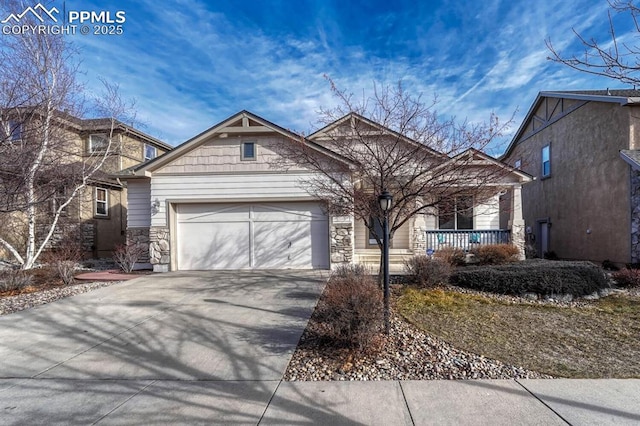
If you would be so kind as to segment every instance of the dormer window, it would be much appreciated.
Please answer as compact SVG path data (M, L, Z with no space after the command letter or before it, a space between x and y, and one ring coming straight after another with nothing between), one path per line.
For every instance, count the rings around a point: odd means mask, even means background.
M89 138L89 152L92 153L105 152L109 146L109 142L108 138L106 134L91 134Z
M151 145L145 143L144 148L144 159L145 161L153 159L157 156L157 152L155 147Z
M241 159L244 160L256 160L256 143L254 142L243 142L241 148Z

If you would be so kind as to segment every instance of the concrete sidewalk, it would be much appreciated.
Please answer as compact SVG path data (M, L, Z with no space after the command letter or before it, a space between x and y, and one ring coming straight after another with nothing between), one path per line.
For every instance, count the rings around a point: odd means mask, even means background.
M266 380L254 381L134 380L0 379L0 424L100 424L145 425L168 424L223 424L272 425L295 424L342 425L559 425L615 425L640 423L640 380L519 380L340 382L285 382Z

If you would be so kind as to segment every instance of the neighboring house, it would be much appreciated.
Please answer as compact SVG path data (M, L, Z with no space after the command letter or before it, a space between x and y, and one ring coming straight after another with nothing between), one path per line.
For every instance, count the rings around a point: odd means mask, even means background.
M640 148L640 90L598 90L594 91L555 91L539 93L501 160L534 176L536 180L523 188L523 207L528 243L536 250L538 257L551 252L561 258L590 260L600 262L607 260L620 264L640 262L639 230L640 224L640 166L638 152Z
M121 122L114 122L110 119L80 119L61 112L56 115L55 125L59 136L53 155L61 170L57 176L77 174L82 167L84 161L103 155L109 136L112 136L112 144L104 164L90 179L89 184L63 212L59 225L51 240L51 248L69 232L78 232L87 256L99 258L104 257L111 257L114 247L125 242L127 206L126 186L112 176L119 171L150 160L171 150L171 146ZM48 229L48 221L59 204L68 198L70 188L62 184L56 191L55 195L40 205L37 234L39 239ZM14 226L4 226L0 234L5 234L12 230L12 235L2 235L21 249L23 245L19 240L24 234L21 230L22 215L15 213L8 220L12 220ZM4 131L10 135L11 143L30 143L28 130L24 131L24 141L21 136L23 126L29 127L29 123L19 124L7 122Z
M163 156L127 171L118 176L128 184L127 240L149 247L148 260L155 271L258 268L267 269L307 268L326 269L343 263L379 261L379 251L364 225L350 216L329 216L322 200L314 199L304 188L304 182L315 173L300 166L277 167L282 157L282 143L304 143L328 166L345 162L339 155L323 146L322 139L331 128L326 128L305 139L249 112L242 111L189 140ZM441 218L436 211L419 214L395 233L391 253L399 258L450 245L469 245L506 241L510 230L501 230L498 194L507 190L515 194L510 222L516 230L516 243L524 235L520 217L520 185L530 180L529 176L477 151L470 151L463 154L473 156L474 167L497 167L505 172L495 183L495 195L481 205L472 206L472 216L454 210Z

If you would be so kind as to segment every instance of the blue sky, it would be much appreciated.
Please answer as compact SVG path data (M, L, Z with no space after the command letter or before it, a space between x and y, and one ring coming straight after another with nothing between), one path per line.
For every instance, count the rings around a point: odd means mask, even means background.
M566 53L580 50L571 28L603 41L608 40L607 4L606 0L575 0L564 2L517 0L449 1L216 1L206 2L194 0L94 2L67 0L66 9L126 11L123 36L71 36L79 44L89 90L97 90L99 76L120 84L122 95L135 99L139 118L145 131L175 146L239 110L247 109L282 126L307 133L316 128L318 107L330 107L335 104L323 75L328 74L340 87L356 93L370 92L374 82L392 84L400 80L415 94L421 93L428 99L437 94L437 112L473 122L486 120L492 111L505 120L517 110L511 132L517 129L538 91L624 87L614 81L590 76L547 61L546 37Z

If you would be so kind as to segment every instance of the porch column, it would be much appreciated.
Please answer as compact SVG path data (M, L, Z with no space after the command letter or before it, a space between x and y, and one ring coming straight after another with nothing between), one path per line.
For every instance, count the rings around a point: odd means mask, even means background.
M523 217L522 206L521 185L515 185L512 189L511 204L509 225L511 233L512 244L518 248L520 253L519 257L520 261L525 259L525 223Z
M411 237L411 247L414 255L421 254L425 254L426 250L426 222L423 213L419 213L414 216L411 220L412 224L411 229L412 231L410 235Z

